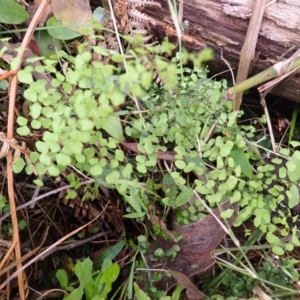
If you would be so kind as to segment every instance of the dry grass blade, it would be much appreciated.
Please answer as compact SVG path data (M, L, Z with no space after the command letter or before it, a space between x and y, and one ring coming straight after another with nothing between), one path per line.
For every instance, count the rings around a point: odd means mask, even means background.
M21 156L21 154L28 155L29 153L28 149L26 147L26 143L22 141L20 146L19 143L16 139L9 139L7 138L5 133L1 132L0 133L0 142L2 142L3 143L0 151L0 158L3 158L7 156L8 151L12 148L14 151L14 159L15 159Z
M264 300L272 300L272 298L265 293L257 284L253 289L253 290L259 297L259 299Z
M51 227L47 227L47 228L44 234L43 239L40 245L28 253L23 256L19 262L17 261L15 261L11 263L6 267L2 270L0 272L0 277L7 272L11 270L16 267L17 263L22 263L27 260L38 252L42 247L48 235L49 229Z
M49 247L45 250L36 256L31 260L16 271L9 277L0 285L0 290L4 288L12 279L16 277L24 271L27 267L31 265L42 257L43 257L54 248L75 234L79 232L92 223L101 216L104 212L109 203L109 201L101 213L101 214L96 217L89 222L80 227L73 231L68 234L54 243Z
M267 0L255 0L254 2L252 14L249 25L245 40L243 47L241 51L240 59L237 76L236 80L236 84L240 83L247 79L250 66L252 61L254 57L256 45L263 16L265 7ZM241 104L243 93L238 93L235 97L235 105L234 109L239 110Z
M18 67L13 71L12 76L9 92L9 109L8 113L7 136L7 140L12 140L14 132L14 113L16 98L17 85L18 83L16 74L20 68L23 59L25 54L25 50L27 47L30 41L41 16L49 3L50 0L44 0L40 5L37 11L32 20L23 40L21 47L24 50L19 52L17 56L20 61ZM15 251L15 257L17 261L17 269L20 270L22 269L20 243L19 239L18 222L16 211L15 198L13 185L14 181L13 173L12 169L13 159L13 155L11 151L7 151L7 178L8 192L9 202L11 213L13 233L13 239L12 244L5 256L4 260L1 262L1 266L3 267L13 250ZM17 271L18 280L19 294L21 300L26 300L26 293L23 278L23 273ZM2 288L6 285L2 284Z

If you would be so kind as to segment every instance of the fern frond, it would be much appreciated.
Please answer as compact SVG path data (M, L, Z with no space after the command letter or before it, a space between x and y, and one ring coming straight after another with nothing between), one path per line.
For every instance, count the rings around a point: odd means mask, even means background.
M134 9L131 9L128 13L132 18L133 20L140 21L149 21L152 19L149 16L143 13L142 13L136 9L132 8Z
M135 34L139 34L143 36L146 36L148 34L148 30L146 29L138 28L140 29L136 29L132 30L132 33Z
M124 28L123 31L125 34L129 34L130 35L132 31L132 27L130 22L128 22L125 27L122 28Z
M161 7L161 4L152 0L129 0L129 4L135 6L156 6Z
M105 34L105 38L107 46L106 48L117 52L117 53L121 52L119 50L119 48L118 42L114 34L109 32L108 32L106 33Z
M147 35L149 36L144 36L143 39L144 42L147 42L153 38L153 35Z
M131 26L134 28L139 29L143 29L145 28L145 24L142 22L134 20L131 21Z

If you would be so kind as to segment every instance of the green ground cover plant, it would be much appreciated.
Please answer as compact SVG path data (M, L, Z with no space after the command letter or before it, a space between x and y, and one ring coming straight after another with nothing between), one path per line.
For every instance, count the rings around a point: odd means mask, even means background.
M143 218L147 213L147 205L151 194L155 193L154 184L148 181L146 189L139 181L151 172L159 170L158 153L171 149L175 151L173 164L166 170L161 170L163 191L165 196L159 200L165 205L175 209L187 203L195 190L213 207L221 202L229 199L231 203L239 202L241 207L236 224L241 224L250 217L254 216L254 225L267 234L268 241L274 245L273 250L280 254L282 248L275 245L281 242L273 233L277 228L276 223L285 226L280 232L283 237L292 232L286 220L288 214L273 217L271 212L277 208L279 203L288 198L287 206L291 209L299 203L299 195L297 183L300 177L300 172L297 167L300 161L300 152L292 149L282 149L279 155L266 164L260 156L269 154L268 150L260 155L255 150L255 127L236 125L236 120L243 112L232 112L232 102L224 100L224 92L227 83L208 79L206 68L183 69L183 81L180 75L180 67L175 60L167 62L156 56L152 61L151 68L147 70L144 64L151 64L146 55L157 51L162 52L163 47L137 47L129 52L133 58L128 60L123 56L118 54L110 55L107 50L97 46L87 51L84 44L79 46L79 54L73 58L63 51L58 51L58 57L62 63L68 63L68 70L63 74L55 68L56 60L44 60L45 65L35 71L50 73L55 78L50 82L53 87L49 90L45 89L46 82L33 80L30 66L19 72L18 79L29 87L24 90L24 96L29 103L29 119L21 116L17 119L18 126L17 133L23 136L28 136L32 130L43 130L42 139L35 144L37 151L30 153L30 164L20 157L15 161L14 170L19 173L25 165L27 174L37 171L39 175L57 176L70 165L103 184L117 189L128 203L130 212L126 217ZM129 159L119 145L128 141L137 143L137 152L134 158ZM92 52L110 57L112 63L105 65L99 61L92 61ZM152 84L152 76L155 71L166 84L162 87ZM293 233L294 242L286 246L290 250L299 243ZM196 179L189 183L187 177L192 174ZM126 69L122 70L118 62L126 63ZM72 174L69 178L76 187L76 180ZM133 99L124 105L127 95ZM233 212L226 212L223 217L228 218ZM290 145L299 146L295 141ZM37 178L36 184L43 183Z
M108 259L103 262L101 270L93 275L93 263L88 257L82 261L78 261L74 267L74 271L80 283L78 288L74 288L73 286L69 285L68 274L64 269L60 269L56 271L56 276L60 283L61 287L65 290L71 293L63 299L67 300L81 300L84 293L86 298L95 300L99 299L106 299L107 295L112 289L112 284L117 278L119 274L119 265L116 263L112 264L111 260Z
M127 207L125 218L132 218L143 222L149 219L158 207L163 210L162 219L173 213L175 226L192 223L209 213L205 205L214 208L226 201L239 204L238 216L233 226L240 226L250 219L263 235L275 255L282 255L300 245L295 223L297 217L291 212L299 203L300 153L297 149L299 142L290 142L289 148L281 148L277 154L258 145L255 126L249 125L239 125L236 120L244 115L242 111L233 111L233 103L226 99L227 82L209 79L205 61L213 58L211 50L207 49L197 54L190 54L184 50L169 61L164 55L171 55L174 46L166 41L156 46L146 46L141 38L128 38L129 46L124 56L99 46L94 46L84 43L78 46L78 52L74 57L63 50L58 51L56 57L42 59L43 65L36 68L29 66L18 73L18 78L24 87L24 98L28 101L29 117L21 116L17 118L17 134L29 138L33 132L41 132L41 139L35 143L35 150L27 157L16 158L13 168L16 174L24 171L29 175L36 174L35 185L43 185L46 177L58 177L71 167L74 172L68 172L67 179L71 187L66 198L76 198L82 174L96 182L91 187L96 190L100 184L118 191ZM80 299L85 292L87 299L105 299L119 271L116 264L103 263L103 268L96 279L92 275L92 263L87 259L76 264L75 272L79 280L79 287L71 291L65 272L61 271L57 274L61 287L72 293L64 299ZM138 300L150 298L134 283L134 268L131 269L129 300L135 292ZM33 79L33 71L52 75L51 88L46 88L47 81ZM233 208L221 213L223 220L229 219L234 213ZM88 280L82 277L81 267L88 273ZM137 251L141 257L148 248ZM105 286L99 296L99 284ZM109 279L104 276L114 268ZM240 295L236 289L231 296ZM154 212L149 211L150 204L154 208ZM194 67L186 67L187 63ZM132 264L135 268L135 259Z

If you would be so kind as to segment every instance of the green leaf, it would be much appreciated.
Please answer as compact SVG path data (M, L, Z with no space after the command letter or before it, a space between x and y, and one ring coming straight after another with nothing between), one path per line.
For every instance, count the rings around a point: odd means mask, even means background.
M232 203L232 204L240 200L241 199L241 195L240 191L236 191L238 190L234 191L233 195L234 196L230 197L230 203Z
M163 185L167 186L171 186L176 184L175 180L172 177L170 173L166 173L163 178Z
M291 141L290 143L294 148L300 146L300 142L298 141Z
M124 153L122 150L116 149L115 154L115 158L119 161L121 162L124 161L124 156L125 158Z
M56 55L56 54L62 47L62 42L59 40L52 37L47 30L42 30L35 33L35 38L38 44L41 55L47 58L48 58L52 55Z
M210 204L219 203L220 203L224 195L224 193L223 193L217 192L219 193L216 193L212 195L207 195L206 198L209 202Z
M189 201L192 197L194 195L193 190L192 188L187 188L179 194L176 198L175 203L176 203L176 207L179 207L183 205Z
M93 18L99 22L99 23L104 19L105 15L105 13L106 13L104 8L100 7L97 7L93 12Z
M92 176L96 176L96 177L101 175L103 171L103 168L99 165L97 164L93 166L89 169L91 170L89 171Z
M294 182L298 181L300 178L300 170L299 165L300 167L300 161L298 153L300 153L299 151L295 151L293 155L290 160L286 163L286 166L288 170L288 176L291 181Z
M168 296L160 299L161 300L177 300L181 299L182 292L184 289L180 284L178 285L176 285L175 289L172 294L172 297Z
M18 125L23 126L27 124L27 119L22 116L19 116L17 119L17 121Z
M33 183L37 186L41 186L39 187L43 186L43 181L38 178L38 179L33 180Z
M7 80L4 80L0 81L0 90L5 90L5 92L8 88L9 84Z
M279 177L281 178L285 178L287 175L287 169L284 167L280 167L279 170Z
M284 255L284 249L282 247L278 246L276 246L276 245L272 247L272 252L277 255Z
M42 109L42 105L41 107L40 103L36 102L32 105L31 104L30 111L30 116L31 114L32 118L36 119L40 116Z
M100 296L104 299L106 298L108 293L112 290L112 283L116 280L119 275L120 269L119 265L116 263L114 264L113 264L109 267L105 269L99 283L98 289L99 288L103 286L104 286L104 290L100 293Z
M131 93L132 93L134 97L138 98L144 96L145 93L140 84L131 84L130 89L131 87Z
M131 174L132 174L133 168L131 164L129 162L128 165L127 163L125 167L122 171L122 174L123 178L130 178Z
M180 160L176 160L175 162L175 166L180 169L184 169L186 167L186 163L184 161Z
M32 73L31 72L32 70L29 71L25 69L24 70L20 70L17 75L20 82L28 84L31 84L33 81Z
M46 173L47 172L47 168L49 168L40 162L38 162L37 164L36 162L36 167L38 171L38 174L41 175ZM36 181L38 182L41 180L37 181L39 180Z
M13 58L10 65L12 70L18 68L21 62L21 60L18 56L14 58Z
M109 259L105 259L102 265L101 271L103 272L108 268L111 266L112 266L112 261Z
M25 171L27 175L30 175L34 173L34 167L32 165L28 165L25 167Z
M79 120L78 123L79 128L83 131L91 131L94 127L94 125L92 121L87 119L82 119L84 120Z
M291 183L290 186L290 188L286 193L289 199L288 204L289 208L293 208L299 204L299 189L295 183Z
M74 190L69 190L67 196L66 194L66 199L72 199L76 198L77 194L78 193Z
M32 102L36 102L37 100L37 92L34 90L29 88L24 91L24 96L28 101Z
M124 141L123 130L121 122L119 118L120 117L108 116L110 117L103 118L101 124L101 126L107 133L120 142L122 142Z
M184 172L187 173L188 173L194 170L196 165L194 165L196 164L192 162L190 163L184 168Z
M229 176L226 182L229 189L229 190L233 190L238 182L238 178L237 178L234 176Z
M219 170L223 169L224 165L223 158L220 156L218 156L217 159L217 169L221 169Z
M123 215L124 218L134 219L138 219L143 217L145 214L146 213L133 213L129 214Z
M125 96L122 92L115 88L116 89L114 89L109 93L109 97L111 101L112 105L117 106L119 106L125 102Z
M81 154L83 150L83 143L77 140L69 140L65 141L65 149L67 149L67 151L66 152L62 151L66 154Z
M99 298L98 291L99 290L96 285L93 279L91 280L90 280L85 288L85 294L86 298L84 299L99 300L97 299L101 300L104 298ZM100 276L101 276L101 274L97 275Z
M43 164L47 166L49 166L51 163L51 158L48 154L47 156L47 153L41 153L41 155L39 157L39 161Z
M16 132L21 136L28 136L30 133L30 129L26 126L22 126L18 128L17 128Z
M70 40L81 36L81 34L72 30L68 29L65 25L64 27L54 16L50 18L46 21L48 33L54 38L60 40ZM50 28L52 27L57 27L55 28Z
M110 166L113 170L114 169L118 168L119 164L119 161L115 159L113 159L112 161L111 159Z
M109 267L105 269L101 278L100 282L101 284L105 283L105 287L103 292L99 296L106 297L109 292L110 292L112 287L112 283L118 278L120 272L120 268L118 264L116 263L114 264L113 264Z
M54 88L58 88L61 84L62 83L58 80L54 78L54 79L51 80L51 86Z
M36 120L32 120L34 121L31 121L31 127L34 129L40 129L41 127L41 122Z
M292 251L294 249L294 245L292 244L286 244L285 249L288 251Z
M116 54L111 56L111 60L117 63L119 63L123 61L125 59L123 55L119 54ZM129 75L125 74L123 75L126 77Z
M83 152L86 157L89 158L94 157L95 155L95 149L93 148L85 148Z
M116 184L120 176L120 173L118 171L114 171L112 172L106 176L106 182L109 184Z
M18 3L14 0L0 0L0 8L1 6L0 13L0 23L9 24L21 24L25 22L29 17L29 15L25 9Z
M297 236L298 230L297 226L293 226L295 227L292 229L293 235L292 233L292 238L291 242L295 245L299 247L300 246L300 242Z
M143 164L138 164L136 167L138 172L143 173L141 174L145 174L147 171L147 169L145 165Z
M75 266L75 273L79 280L80 284L79 288L84 289L88 283L92 278L92 265L93 265L92 261L88 258L87 258L82 261L78 261Z
M23 158L20 157L16 159L13 164L13 168L12 168L14 173L20 173L23 169L26 164Z
M114 245L111 246L101 253L94 261L94 269L96 270L100 269L100 267L105 259L108 259L113 260L120 252L124 247L125 245L125 241L123 240L121 241L120 241Z
M18 228L21 230L24 230L27 226L27 224L25 220L20 220L18 224Z
M62 153L58 153L56 156L56 160L57 164L62 166L66 166L70 164L71 164L71 158L69 156Z
M2 195L0 195L0 209L3 209L5 207L6 203L6 197Z
M107 49L104 48L99 46L95 46L93 49L95 53L97 53L101 55L102 56L109 56L109 54L107 50ZM102 64L100 68L102 69L103 68ZM122 58L121 62L123 60Z
M63 299L65 300L82 300L83 292L84 291L80 288L77 288L73 290L68 296Z
M59 176L60 172L60 170L56 167L52 165L52 167L51 165L48 169L48 172L50 176L55 177Z
M201 51L198 53L194 53L190 54L190 59L193 61L194 65L200 67L205 61L212 60L214 58L213 51L211 48L205 48L205 49Z
M241 172L246 176L251 179L253 175L251 166L244 152L240 149L235 147L230 153L230 155L233 159L235 163L236 166L240 166L241 168Z
M125 195L124 197L126 201L130 204L139 215L142 216L142 206L146 212L147 211L147 207L146 209L145 205L138 192L134 187L130 186L127 188L130 190L130 194L129 196Z
M228 209L225 211L221 212L221 217L225 219L227 219L231 218L232 214L233 216L234 210L232 209Z
M277 244L277 245L281 243L280 238L274 235L273 233L269 232L266 234L266 238L269 243L273 245L276 244Z
M218 136L216 139L216 147L217 145L220 149L220 155L223 157L225 157L229 155L232 149L233 145L234 145L232 141L227 141L224 145L223 140L221 136Z
M138 287L138 286L134 281L134 285L135 295L137 299L138 300L150 300L150 296L149 298L146 293Z
M68 277L67 272L63 269L58 269L56 273L56 277L58 280L62 288L62 289L66 289L68 285Z
M37 141L35 145L36 149L41 153L48 153L49 149L46 143L45 142Z
M58 134L52 133L48 131L47 131L45 132L44 133L43 140L44 140L46 145L52 152L57 153L59 152L61 148L58 141Z

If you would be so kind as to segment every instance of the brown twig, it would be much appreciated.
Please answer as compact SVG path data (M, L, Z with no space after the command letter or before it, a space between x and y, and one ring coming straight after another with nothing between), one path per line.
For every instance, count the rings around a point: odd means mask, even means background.
M17 86L18 82L16 74L20 69L22 61L24 56L25 50L29 43L40 18L43 12L48 4L50 0L44 0L40 5L36 13L33 18L22 42L21 47L24 49L18 53L17 57L20 61L14 72L11 79L9 91L9 107L8 114L7 137L9 139L13 139L14 131L14 112L16 96ZM22 270L22 263L20 262L21 256L20 242L19 240L18 221L16 211L15 198L13 185L14 181L12 168L13 158L13 154L11 150L7 153L7 175L8 195L11 214L13 233L13 238L11 247L8 250L5 256L4 260L2 260L0 268L3 267L7 260L13 250L15 251L15 257L17 262L17 270ZM25 300L25 290L23 280L23 276L22 272L17 271L19 291L19 295L21 300ZM2 288L6 285L2 284Z
M39 260L43 260L44 259L48 256L57 251L67 250L67 251L75 248L88 243L98 238L108 235L112 233L113 232L109 230L107 231L101 232L96 234L92 236L82 240L72 241L71 243L64 245L58 246L45 253L45 255L40 257Z

